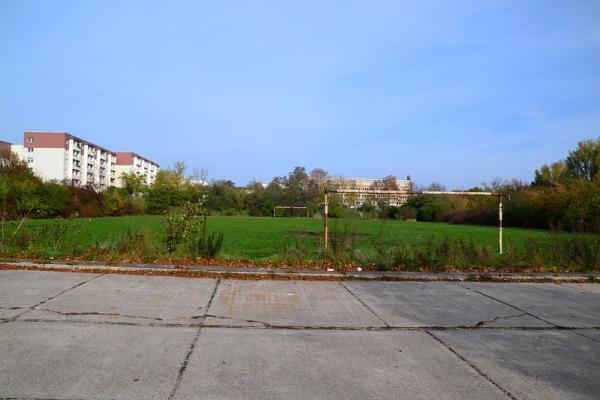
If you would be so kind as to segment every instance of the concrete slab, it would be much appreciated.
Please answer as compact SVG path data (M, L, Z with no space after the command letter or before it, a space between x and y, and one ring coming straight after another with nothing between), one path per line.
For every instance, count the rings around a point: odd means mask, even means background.
M106 399L110 398L129 399L166 399L175 384L178 371L198 329L106 325L62 323L36 323L12 322L0 325L0 397L17 398Z
M423 332L361 331L305 331L273 330L203 329L176 394L176 399L340 399L507 399L504 394L457 357Z
M556 325L570 327L600 327L600 295L595 293L578 291L571 288L556 284L514 283L510 284L498 283L465 283L464 286L469 287L514 306Z
M588 338L599 343L600 343L600 330L577 330L575 332Z
M63 319L74 320L98 319L98 313L104 319L111 316L119 320L131 318L150 319L156 322L165 321L181 321L197 319L205 314L207 306L216 284L216 280L165 277L116 275L105 275L64 294L42 305L39 309L45 311L33 311L27 314L27 318Z
M2 270L0 273L0 307L31 307L76 285L97 276L97 274L75 273L48 272L32 271L6 271Z
M242 323L257 323L280 326L348 327L380 327L385 325L337 282L275 281L222 281L209 310L209 316L219 318L223 324L228 320L233 326Z
M0 309L0 321L5 320L9 320L14 318L28 311L30 309L24 308L20 308L18 309Z
M600 392L600 344L568 331L517 331L495 330L465 330L461 331L437 331L432 333L518 399L544 399L548 400L559 399L597 399Z
M574 283L570 284L561 284L561 286L564 286L572 288L582 292L593 293L600 295L600 284L596 284L592 283L588 284L587 283L583 284Z
M549 326L548 324L526 315L510 307L464 288L455 283L441 282L377 282L356 281L343 283L389 325L397 327L454 327L458 326L539 327Z

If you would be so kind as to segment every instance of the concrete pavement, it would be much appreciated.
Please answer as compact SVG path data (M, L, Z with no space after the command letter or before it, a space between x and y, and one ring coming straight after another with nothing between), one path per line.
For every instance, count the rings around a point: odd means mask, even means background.
M362 282L252 281L27 271L0 271L0 398L61 399L598 399L600 390L600 284L578 284L419 282Z

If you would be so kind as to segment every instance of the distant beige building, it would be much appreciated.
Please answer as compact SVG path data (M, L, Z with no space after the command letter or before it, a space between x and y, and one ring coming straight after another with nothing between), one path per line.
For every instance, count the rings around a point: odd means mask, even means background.
M123 183L121 177L123 173L135 173L139 175L143 175L146 184L151 185L155 181L157 173L159 169L159 165L133 152L116 152L116 186L123 187Z
M327 178L327 185L335 189L350 190L354 190L358 193L344 193L340 194L346 203L352 207L358 207L366 203L375 203L383 202L391 206L400 206L407 201L409 194L413 189L412 181L410 179L402 180L397 179L388 182L384 179L362 178ZM406 194L400 193L397 194L379 193L383 190L395 190L407 193Z

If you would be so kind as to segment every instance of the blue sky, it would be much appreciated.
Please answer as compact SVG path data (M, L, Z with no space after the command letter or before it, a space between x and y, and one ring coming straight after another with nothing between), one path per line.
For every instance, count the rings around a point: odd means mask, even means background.
M295 166L321 167L338 176L382 177L391 173L400 177L410 174L417 183L442 182L452 188L471 187L496 176L531 180L535 167L561 158L582 139L600 137L600 1L305 1L0 1L0 139L19 143L25 130L64 130L111 149L136 151L166 166L183 158L190 168L209 168L209 178L229 178L242 185L253 179L268 181L274 176L285 174Z

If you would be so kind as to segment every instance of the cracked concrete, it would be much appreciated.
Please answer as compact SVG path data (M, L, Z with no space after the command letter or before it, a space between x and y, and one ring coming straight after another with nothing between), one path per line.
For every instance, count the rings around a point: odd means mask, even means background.
M517 399L597 399L600 392L600 343L594 342L569 331L515 331L495 330L465 331L439 331L433 333L493 380L499 383Z
M515 309L511 307L467 290L456 283L440 282L345 282L347 286L384 320L391 326L432 327L473 327L486 320L494 321L494 326L503 327L547 327L551 325L528 316L521 316L517 319L507 318L515 315Z
M193 399L284 398L361 399L365 398L466 399L494 398L503 399L595 399L600 391L600 329L597 287L548 284L464 284L460 283L245 281L18 271L0 271L0 398L89 399Z
M378 318L365 308L346 290L336 282L272 281L222 281L214 301L209 310L209 314L217 318L251 321L256 321L273 326L336 326L345 327L386 326Z
M509 285L494 283L483 284L479 283L464 283L463 286L495 300L503 303L540 320L556 326L567 327L600 327L600 293L595 293L588 289L584 292L572 289L572 287L554 284L545 284L514 283Z

